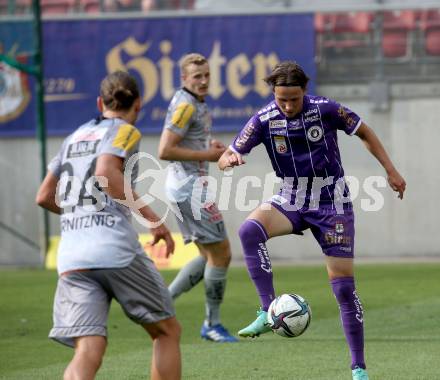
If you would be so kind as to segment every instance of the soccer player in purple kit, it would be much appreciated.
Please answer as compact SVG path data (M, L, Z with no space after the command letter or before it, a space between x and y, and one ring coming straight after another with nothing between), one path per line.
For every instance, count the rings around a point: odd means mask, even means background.
M337 139L337 129L349 135L357 135L382 165L387 173L389 184L402 200L406 185L404 180L394 166L377 136L354 112L332 100L318 96L305 95L309 79L300 66L291 60L277 64L265 81L273 88L274 99L251 118L219 160L218 165L221 170L244 164L243 155L247 154L260 143L264 144L277 176L284 180L280 192L251 213L240 228L239 233L249 274L255 285L260 298L261 308L257 313L257 319L237 333L243 337L254 337L270 331L267 322L267 309L275 297L272 269L265 242L272 237L290 234L302 235L303 231L310 228L325 255L327 271L333 292L339 305L341 320L352 358L351 368L353 380L368 380L364 356L363 311L355 286L353 265L354 249L354 217L348 189L345 181Z

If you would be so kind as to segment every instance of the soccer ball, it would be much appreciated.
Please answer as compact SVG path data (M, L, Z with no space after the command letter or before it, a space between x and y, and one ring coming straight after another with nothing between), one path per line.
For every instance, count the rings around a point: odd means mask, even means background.
M296 294L283 294L273 300L269 307L267 318L271 329L280 336L289 338L301 335L309 326L312 317L310 306L304 298Z

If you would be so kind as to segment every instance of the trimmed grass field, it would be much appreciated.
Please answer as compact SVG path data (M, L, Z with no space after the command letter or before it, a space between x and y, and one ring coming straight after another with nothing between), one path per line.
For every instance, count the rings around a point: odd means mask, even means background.
M286 339L270 333L254 340L242 340L237 344L218 344L200 340L199 333L204 313L203 288L201 284L177 300L176 311L183 328L182 347L184 379L306 379L351 379L349 355L340 324L337 306L328 284L324 266L300 266L296 267L274 266L276 293L295 292L301 294L309 301L313 312L312 322L307 332L298 338ZM365 311L366 360L371 380L403 379L408 380L440 379L440 263L402 264L357 265L357 286ZM56 272L39 270L1 270L0 275L0 379L61 379L64 368L71 357L73 350L46 339L52 322L51 317L52 302L56 283ZM114 303L108 320L109 346L98 379L135 379L148 378L151 352L151 343L146 333L124 316L118 304ZM231 268L222 314L223 322L232 333L254 319L259 300L244 268ZM176 272L166 270L163 275L169 283Z

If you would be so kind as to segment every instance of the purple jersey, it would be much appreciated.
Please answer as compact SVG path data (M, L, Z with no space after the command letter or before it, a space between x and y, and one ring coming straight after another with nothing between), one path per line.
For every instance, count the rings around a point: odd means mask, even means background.
M293 118L286 118L274 100L253 116L234 140L230 148L241 154L247 154L256 146L263 142L277 176L283 179L282 193L292 204L301 192L304 202L312 207L311 201L320 201L320 204L334 204L335 196L348 197L348 189L343 180L344 173L337 141L337 129L342 130L349 135L354 134L361 124L361 120L359 116L347 108L334 101L324 97L304 95L303 110ZM335 186L337 190L335 195Z

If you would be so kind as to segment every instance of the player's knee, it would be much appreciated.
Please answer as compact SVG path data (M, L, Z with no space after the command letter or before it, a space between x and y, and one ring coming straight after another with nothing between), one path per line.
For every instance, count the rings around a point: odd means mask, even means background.
M175 317L167 323L162 334L159 334L158 338L164 338L171 339L171 340L179 342L180 341L181 333L182 330L180 324Z
M157 339L168 338L166 339L172 338L171 339L179 341L181 334L181 327L179 323L176 318L168 318L170 319L163 320L153 324L145 325L144 327L148 332L153 340Z
M231 250L229 241L230 240L226 239L220 242L205 246L205 251L207 255L208 261L211 265L222 267L228 267L231 260Z
M223 262L227 265L230 263L231 259L231 251L230 244L228 239L226 239L220 243L220 249L221 255Z
M258 222L251 219L247 219L240 227L238 233L242 244L254 242L255 243L265 243L267 240L263 227Z

